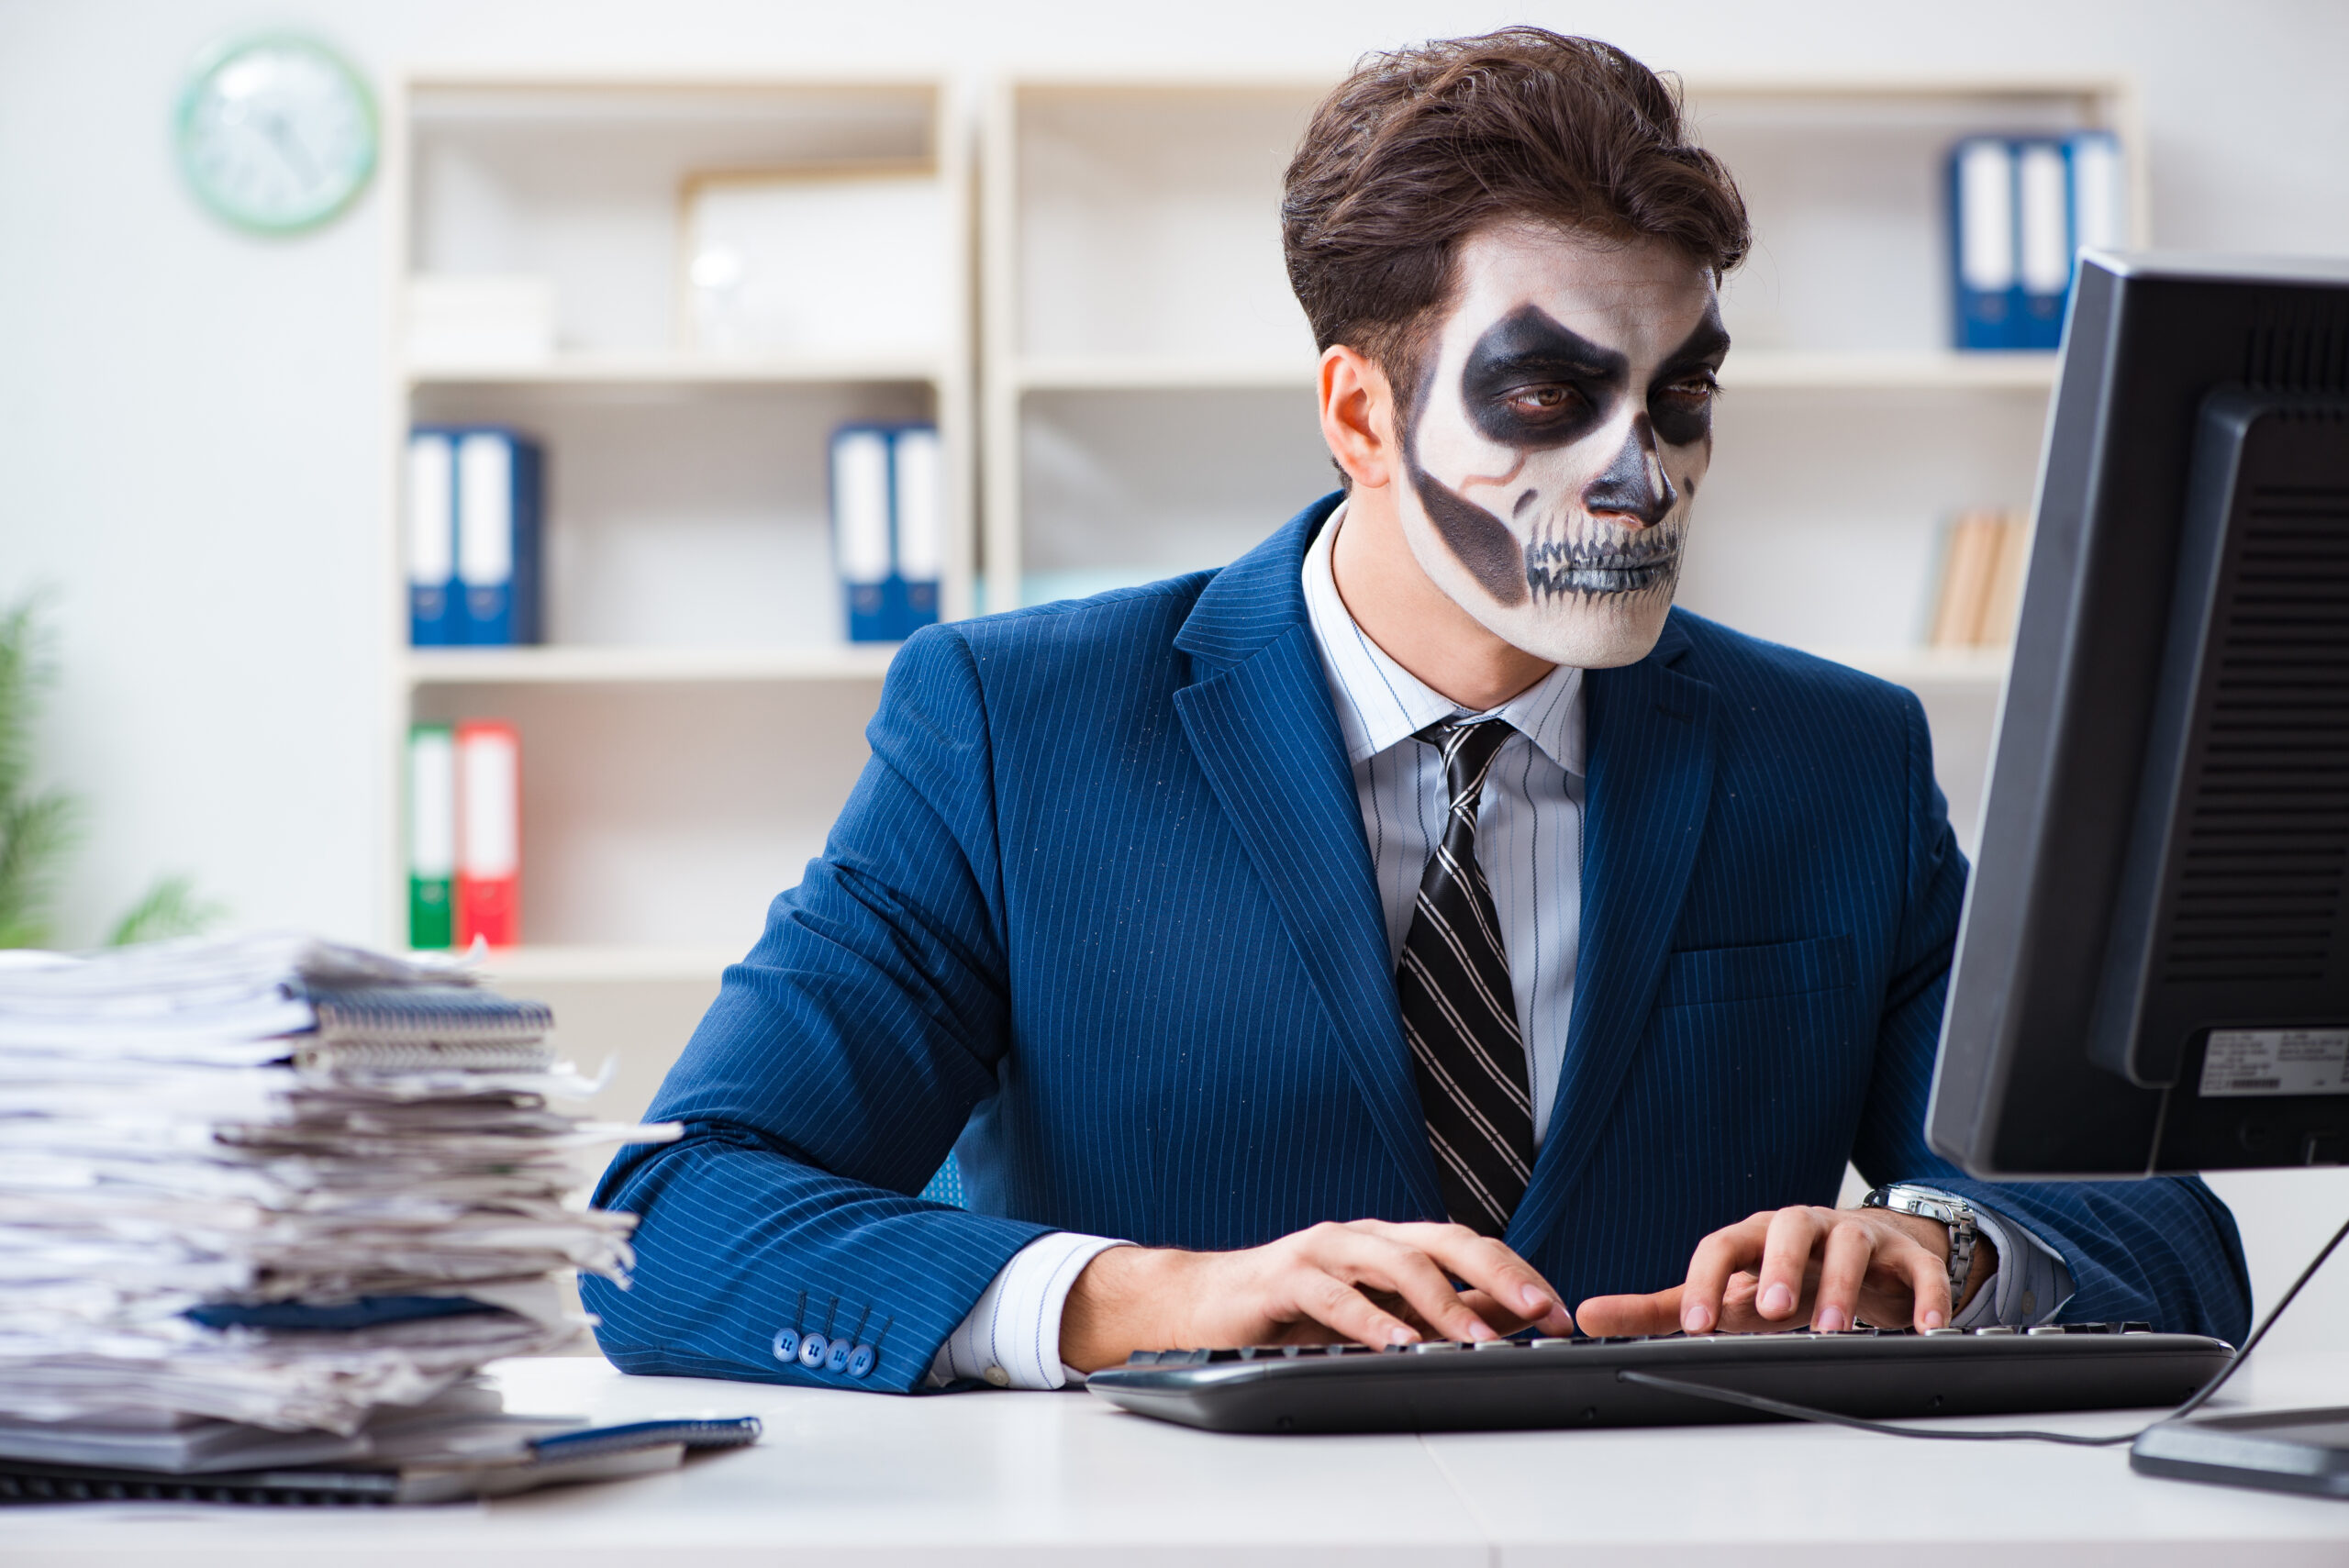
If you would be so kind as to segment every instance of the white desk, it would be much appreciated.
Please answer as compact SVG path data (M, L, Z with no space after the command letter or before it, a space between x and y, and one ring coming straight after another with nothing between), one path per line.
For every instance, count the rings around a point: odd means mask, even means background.
M1875 1568L2023 1568L2029 1564L2342 1564L2349 1562L2349 1505L2136 1477L2122 1452L2027 1444L1929 1444L1793 1425L1433 1437L1232 1438L1196 1432L1119 1413L1085 1394L977 1394L918 1399L691 1380L625 1378L597 1360L509 1361L497 1368L510 1408L577 1412L607 1421L692 1413L761 1415L768 1428L758 1448L701 1456L675 1473L476 1506L327 1513L160 1504L0 1508L0 1565L173 1563L233 1568L701 1568L735 1563L1320 1562L1486 1565L1614 1562L1635 1551L1638 1568L1819 1568L1833 1560ZM2349 1403L2349 1354L2256 1361L2241 1380L2264 1405ZM2078 1430L2119 1430L2126 1416L2035 1418Z

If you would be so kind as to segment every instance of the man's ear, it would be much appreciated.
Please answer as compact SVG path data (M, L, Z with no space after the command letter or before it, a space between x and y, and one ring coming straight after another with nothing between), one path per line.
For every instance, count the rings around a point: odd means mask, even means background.
M1319 383L1320 424L1330 455L1356 486L1375 490L1387 485L1398 473L1401 460L1395 421L1395 402L1387 377L1376 363L1357 350L1342 344L1330 346L1321 356Z

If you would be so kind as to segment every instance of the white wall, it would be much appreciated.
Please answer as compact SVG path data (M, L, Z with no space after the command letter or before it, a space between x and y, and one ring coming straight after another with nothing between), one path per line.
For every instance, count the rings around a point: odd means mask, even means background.
M2349 53L2349 8L2326 0L2099 5L2075 0L1983 0L1957 8L1813 0L1494 5L1456 0L1191 0L1180 6L1103 6L1097 0L866 0L861 5L696 0L640 5L551 0L0 0L0 599L39 583L54 586L66 673L47 750L54 777L89 795L92 837L66 891L66 940L87 940L161 869L190 870L245 922L297 925L372 940L382 907L384 613L376 561L385 404L383 208L373 195L325 234L281 243L239 238L201 216L178 183L169 157L168 116L189 57L222 32L292 24L331 38L377 77L404 66L999 72L1031 69L1336 72L1358 50L1525 19L1615 39L1656 65L1696 72L2045 68L2135 71L2148 87L2158 242L2189 249L2349 253L2349 102L2338 69ZM2264 1290L2296 1267L2288 1255L2349 1206L2349 1183L2327 1174L2235 1179ZM2346 1291L2315 1304L2301 1329L2338 1317Z

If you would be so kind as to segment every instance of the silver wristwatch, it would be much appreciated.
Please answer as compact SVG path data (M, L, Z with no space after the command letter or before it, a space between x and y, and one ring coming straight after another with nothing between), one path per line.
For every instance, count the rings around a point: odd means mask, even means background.
M1953 1318L1964 1296L1979 1233L1975 1211L1963 1199L1913 1184L1895 1184L1874 1188L1862 1198L1862 1207L1881 1208L1935 1220L1946 1226L1949 1235L1947 1271Z

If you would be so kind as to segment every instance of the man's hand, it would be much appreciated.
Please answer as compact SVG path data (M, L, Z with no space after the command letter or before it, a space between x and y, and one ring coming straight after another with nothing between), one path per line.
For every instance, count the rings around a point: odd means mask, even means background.
M1119 1246L1097 1255L1079 1276L1064 1302L1059 1350L1063 1362L1085 1373L1122 1362L1135 1350L1292 1343L1406 1344L1427 1337L1487 1340L1531 1324L1557 1336L1573 1332L1573 1322L1554 1287L1502 1243L1459 1225L1364 1220L1320 1224L1258 1248L1218 1253Z
M1595 1297L1578 1308L1584 1331L1594 1335L1774 1331L1808 1325L1823 1332L1850 1329L1860 1317L1880 1328L1907 1323L1920 1329L1945 1326L1997 1268L1996 1251L1986 1236L1977 1240L1964 1297L1953 1307L1947 1279L1948 1233L1939 1221L1882 1209L1798 1207L1761 1212L1703 1239L1695 1251L1685 1284L1653 1295Z

